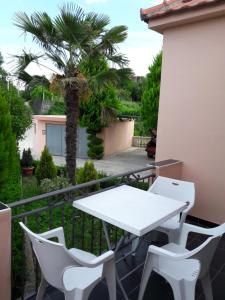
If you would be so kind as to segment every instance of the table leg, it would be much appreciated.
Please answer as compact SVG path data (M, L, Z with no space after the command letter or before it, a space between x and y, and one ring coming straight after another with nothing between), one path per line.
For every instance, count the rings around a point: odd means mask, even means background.
M116 280L120 288L122 293L125 300L129 300L129 299L125 290L120 279L116 268L115 267L116 279ZM112 246L111 245L106 222L102 221L103 227L104 232L106 240L109 250L112 250ZM115 255L117 253L119 249L121 244L124 242L125 236L122 236L117 244L117 245L114 251Z

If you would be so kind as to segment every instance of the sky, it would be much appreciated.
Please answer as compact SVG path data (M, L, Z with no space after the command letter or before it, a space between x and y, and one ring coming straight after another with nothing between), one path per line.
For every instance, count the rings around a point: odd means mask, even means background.
M134 71L136 75L147 75L149 65L151 64L154 57L162 48L162 35L148 29L147 24L140 20L140 8L147 8L162 2L162 0L75 0L66 1L58 0L38 0L34 1L30 0L16 0L10 1L0 0L1 6L2 8L0 14L0 38L1 36L0 50L5 60L4 68L9 71L12 71L12 64L9 63L13 61L12 55L19 54L25 49L32 52L36 47L32 40L22 35L20 30L12 23L16 12L25 12L29 15L36 11L46 12L53 17L58 14L58 9L64 2L72 2L79 5L87 12L93 11L99 13L108 15L111 21L110 26L125 25L128 27L128 37L125 42L119 45L120 52L126 55L130 61L129 65ZM50 76L49 71L36 66L31 66L29 70L28 70L31 75L37 74Z

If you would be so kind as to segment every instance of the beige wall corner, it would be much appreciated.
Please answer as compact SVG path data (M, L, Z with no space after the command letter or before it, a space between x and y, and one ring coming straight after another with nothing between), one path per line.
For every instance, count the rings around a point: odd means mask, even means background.
M132 146L132 142L134 130L134 121L132 120L125 120L123 121L117 121L112 123L107 127L103 128L101 132L98 136L103 139L104 149L104 156L112 155L129 148Z
M0 288L1 294L0 299L5 300L11 300L11 209L1 203L0 204L0 257Z
M224 122L225 100L225 88L224 84L225 72L225 41L224 37L225 23L225 16L167 29L164 33L163 57L158 124L157 146L156 161L171 158L175 158L183 162L182 179L194 182L196 187L196 202L191 214L196 217L217 223L225 222L225 161L224 157L225 149L225 127Z

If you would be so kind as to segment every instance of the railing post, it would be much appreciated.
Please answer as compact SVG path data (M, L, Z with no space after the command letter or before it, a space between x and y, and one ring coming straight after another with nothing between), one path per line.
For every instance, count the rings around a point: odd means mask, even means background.
M10 300L11 298L11 209L6 205L0 202L0 288L1 294L0 298L6 300Z

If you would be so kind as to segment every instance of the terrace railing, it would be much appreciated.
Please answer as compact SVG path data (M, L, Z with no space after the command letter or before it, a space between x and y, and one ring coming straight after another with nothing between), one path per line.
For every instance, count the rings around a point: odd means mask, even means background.
M98 255L107 249L106 242L104 238L103 230L101 221L72 207L72 202L88 195L101 192L122 184L126 184L147 190L149 186L153 181L155 176L155 166L154 164L147 167L132 171L96 180L40 195L27 199L22 200L9 204L12 211L12 299L26 299L30 296L36 293L40 278L40 271L29 242L23 234L18 224L19 221L23 221L29 228L35 232L43 232L52 228L63 226L65 233L67 248L75 247L92 252ZM110 226L110 234L111 240L115 247L123 231L113 226Z

